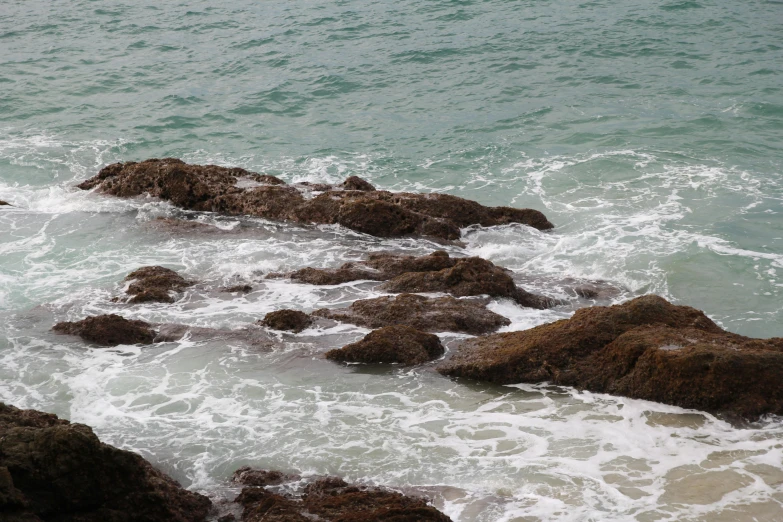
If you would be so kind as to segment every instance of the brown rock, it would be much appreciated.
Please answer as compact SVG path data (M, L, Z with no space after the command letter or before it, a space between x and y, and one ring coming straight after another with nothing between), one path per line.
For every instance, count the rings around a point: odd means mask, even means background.
M158 522L194 522L204 520L210 509L211 502L205 497L182 489L178 483L153 467L139 455L101 443L88 426L70 423L53 415L31 410L22 410L0 403L0 520L54 520L66 522L130 522L135 521Z
M303 312L289 309L285 309L268 313L260 323L262 325L275 330L291 331L297 333L302 331L312 324L312 320L309 315Z
M751 418L766 414L783 414L783 389L780 385L780 377L783 373L783 338L753 339L726 332L695 308L673 305L660 297L649 295L612 307L595 307L578 310L571 319L559 321L524 331L491 335L465 342L452 359L439 366L438 371L446 375L474 378L503 384L546 381L590 390L667 403L678 406Z
M342 187L346 190L371 191L377 190L374 186L365 180L357 176L349 176L344 182Z
M527 292L517 286L507 271L482 258L458 258L452 267L432 272L412 272L404 273L383 284L380 288L389 292L444 292L459 297L481 295L510 298L523 306L541 309L548 308L559 303L555 300Z
M273 493L262 487L245 487L235 501L243 506L242 521L247 522L308 522L314 520L320 520L326 522L450 522L449 518L427 503L425 499L407 496L383 488L352 485L336 477L325 477L316 480L306 486L301 499L290 495ZM256 473L261 477L283 475L279 472L258 470L243 468L245 474ZM294 475L292 480L300 480L299 476Z
M460 228L474 224L489 226L511 223L522 223L544 230L554 227L539 211L504 207L485 207L477 203L453 196L437 194L394 193L376 190L366 181L353 177L347 179L342 190L330 190L307 200L296 187L286 185L279 179L236 168L190 165L176 159L167 158L108 165L94 177L78 185L85 190L96 188L101 192L122 197L131 197L145 194L170 201L175 205L189 210L210 211L228 214L243 214L271 219L320 224L339 224L357 231L381 237L430 236L454 241L460 237Z
M0 206L11 206L10 203L6 202L7 201L0 200Z
M339 349L331 350L325 354L327 359L340 362L382 363L399 363L405 365L411 365L420 364L437 358L443 355L444 349L437 335L422 332L408 326L400 325L382 327L370 333L361 340Z
M149 344L154 341L156 334L149 323L138 320L129 320L115 314L104 315L88 317L80 321L72 322L62 322L55 325L53 329L56 333L76 335L89 342L104 346L111 346L137 344Z
M229 293L240 293L244 294L249 293L253 291L253 286L249 284L239 284L222 289L222 291Z
M313 312L314 316L323 317L371 328L378 328L394 325L406 325L421 331L434 332L449 331L466 333L474 335L491 332L511 323L508 319L486 309L485 303L474 300L456 299L452 297L431 298L412 294L401 294L393 297L383 297L356 301L345 309L323 309Z
M129 273L125 280L132 281L125 293L133 296L127 301L131 303L154 302L164 302L168 303L175 302L171 292L180 292L194 283L186 280L174 271L160 266L146 266Z
M262 487L296 481L302 478L296 474L289 474L274 470L261 470L245 466L236 470L232 477L232 482L243 485L248 486Z

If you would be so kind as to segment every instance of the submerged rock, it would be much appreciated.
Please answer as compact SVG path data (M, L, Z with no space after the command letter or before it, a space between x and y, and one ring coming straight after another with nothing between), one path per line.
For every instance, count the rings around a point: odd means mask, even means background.
M121 197L131 197L145 194L167 200L184 209L237 215L242 214L270 219L319 224L338 224L357 231L381 237L428 236L452 240L460 238L460 228L475 224L490 226L512 223L522 223L542 230L554 228L542 213L531 209L516 209L508 207L487 207L455 196L436 194L394 193L376 190L367 182L355 177L348 178L342 187L317 187L328 190L311 199L306 199L301 191L272 176L261 175L238 168L190 165L176 159L167 158L114 164L104 168L94 177L80 184L80 188L87 190L96 188L101 192Z
M331 350L325 354L326 358L334 361L341 362L381 363L397 363L405 365L414 365L433 360L443 355L445 349L436 335L422 332L408 326L400 325L382 327L370 333L361 340L338 349Z
M173 270L159 266L146 266L132 272L124 279L131 282L126 292L131 297L128 302L132 303L155 302L171 303L175 301L173 294L180 292L193 284L182 277Z
M783 414L783 388L780 384L783 373L783 338L752 339L724 331L697 309L685 306L676 306L657 296L649 295L612 307L595 307L578 310L572 318L517 332L490 335L463 343L456 354L437 369L442 374L490 381L502 384L549 382L593 391L667 403L682 407L753 418L766 414Z
M423 331L433 332L446 331L466 333L476 335L493 331L511 323L508 319L487 309L484 302L473 300L456 299L452 297L431 298L412 294L401 294L397 296L383 297L357 301L344 309L322 309L312 312L314 316L327 318L371 328L377 328L393 325L405 325Z
M246 522L310 522L317 519L326 522L375 522L379 521L400 522L450 522L451 519L427 503L423 498L407 496L384 488L352 485L337 477L325 477L314 480L305 487L300 498L287 494L273 493L263 487L245 487L235 501L243 507L242 520ZM243 468L236 473L248 477L263 477L259 486L272 485L291 481L282 479L278 482L277 478L287 476L279 472L258 470ZM277 477L271 484L265 484L266 477ZM299 475L292 475L291 480L300 480Z
M296 333L300 332L310 326L313 321L309 315L303 312L287 309L269 312L259 324L275 330L290 331Z
M150 324L139 320L129 320L115 314L104 315L88 317L80 321L72 322L59 322L52 329L57 333L75 335L89 342L104 346L110 346L140 344L149 344L155 341L156 333Z
M0 403L0 519L11 522L54 520L65 522L135 522L195 522L205 520L211 506L210 499L183 489L176 481L154 468L139 455L101 443L88 426L70 423L53 415L32 410L22 410Z
M232 286L223 288L220 290L227 293L236 293L245 294L249 293L253 291L253 286L249 284L240 284Z
M11 204L5 201L1 200L0 201L0 206L12 206Z
M406 272L381 285L381 289L390 292L443 292L459 297L485 295L514 299L519 305L540 309L545 309L560 303L556 300L534 294L517 287L508 271L484 259L477 257L455 259L453 266L436 271L424 272Z

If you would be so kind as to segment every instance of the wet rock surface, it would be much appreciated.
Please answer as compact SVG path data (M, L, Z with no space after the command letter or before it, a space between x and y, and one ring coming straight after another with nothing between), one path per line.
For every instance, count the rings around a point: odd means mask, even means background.
M182 277L173 270L159 266L146 266L129 273L125 280L131 282L126 292L130 296L129 303L157 302L170 303L175 302L175 295L193 284Z
M10 522L55 520L65 522L135 522L195 522L205 520L211 506L208 498L185 490L174 480L154 468L139 455L101 443L89 427L81 424L72 424L53 415L32 410L22 410L0 403L0 519Z
M338 362L351 362L414 365L430 361L442 356L445 350L438 337L434 334L426 333L404 325L395 325L381 328L371 332L359 341L345 346L339 349L330 350L325 354L325 358Z
M266 477L275 477L274 485L289 481L284 473L272 471L252 470L244 467L235 474L235 479L241 470L244 477L251 477L250 483L239 479L238 482L254 486L255 477L263 477L257 487L245 487L235 501L243 507L242 520L246 522L309 522L315 520L330 522L374 522L378 521L399 522L450 522L450 518L428 504L424 498L407 496L384 488L363 486L350 484L337 477L326 477L317 479L306 485L300 497L271 491L265 483ZM299 476L293 475L293 480L299 480ZM278 481L277 477L285 477Z
M378 328L394 325L406 325L421 331L432 332L451 331L477 335L494 331L511 323L508 319L487 309L485 301L458 299L451 297L432 298L411 294L401 294L397 296L383 297L356 301L347 308L341 309L321 309L313 312L313 316L327 318L370 328Z
M482 258L457 258L453 266L436 271L424 272L406 272L381 285L382 290L395 293L404 292L443 292L459 297L482 295L512 299L522 306L540 309L545 309L561 303L556 300L531 293L517 286L508 271Z
M55 333L73 335L78 336L88 342L103 346L131 345L136 344L149 344L155 341L156 333L150 324L139 320L129 320L115 314L88 317L79 321L57 323L52 329Z
M289 331L296 333L300 332L310 326L313 321L309 315L303 312L288 309L269 312L260 322L260 324L274 330Z
M676 306L657 296L649 295L612 307L595 307L578 310L573 317L520 332L496 334L466 341L452 358L439 366L438 371L445 375L471 378L505 384L524 382L550 382L603 393L609 393L753 419L765 414L783 414L783 389L780 385L780 377L783 373L783 338L752 339L724 331L697 309L685 306Z
M172 157L107 165L96 176L78 185L83 190L94 189L120 197L132 197L146 194L166 200L183 209L245 215L302 223L338 224L357 231L380 237L429 236L453 241L460 237L460 228L475 224L486 226L519 223L545 230L554 226L537 210L505 207L487 207L455 196L439 194L394 193L377 190L364 180L354 177L348 178L341 187L317 187L326 191L310 199L305 198L302 191L272 176L256 174L240 168L228 168L211 165L190 165Z
M0 201L0 206L11 206L11 204L5 201L1 200Z

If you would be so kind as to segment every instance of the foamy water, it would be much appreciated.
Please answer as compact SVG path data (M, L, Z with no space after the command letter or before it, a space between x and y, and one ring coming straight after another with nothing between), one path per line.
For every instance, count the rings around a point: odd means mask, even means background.
M783 516L783 423L777 418L738 428L704 413L653 403L541 385L498 386L449 380L434 372L431 364L411 369L336 365L321 358L324 352L362 337L368 330L348 325L293 334L270 333L270 342L262 345L231 338L205 340L194 337L153 346L98 349L48 331L55 322L114 312L132 319L234 330L249 328L268 311L289 307L309 311L382 295L371 281L319 287L263 277L265 273L309 266L332 267L375 251L390 250L418 255L444 248L454 255L479 255L512 269L526 289L565 299L563 279L604 280L623 289L617 302L648 291L701 308L733 332L779 335L779 256L711 234L696 225L705 209L693 202L737 196L742 203L727 212L742 214L771 203L766 187L742 184L744 173L712 162L685 167L669 154L621 150L582 157L545 157L508 166L494 178L470 178L462 186L437 189L466 196L478 182L482 191L515 194L507 203L538 201L557 228L550 233L519 226L463 230L464 247L411 239L382 240L335 227L301 227L261 220L184 212L151 199L120 200L74 189L73 183L94 173L101 164L121 159L129 142L76 142L38 135L0 139L1 170L30 173L30 177L0 173L0 196L15 205L0 212L0 399L20 407L41 409L92 426L103 441L138 452L194 490L220 497L233 494L225 480L241 465L342 476L349 480L385 485L429 496L437 507L457 521L710 520L780 520ZM333 182L355 173L377 183L388 174L367 167L367 158L352 156L270 162L208 155L197 151L185 159L275 171L285 179ZM123 277L136 267L159 263L200 282L174 304L123 305L110 301L123 290ZM566 317L589 302L572 299L569 305L544 311L526 309L502 299L489 306L513 321L504 331L520 330ZM603 161L621 162L629 168L612 178L576 181L574 172ZM158 226L156 217L192 218L216 227L210 232L189 232ZM690 294L699 281L685 281L700 270L732 275L713 290ZM249 281L255 289L243 297L219 292L221 286ZM445 333L440 336L451 351L464 336ZM414 186L403 180L387 188L408 189ZM757 307L734 313L751 299ZM734 297L732 304L715 299L715 295Z

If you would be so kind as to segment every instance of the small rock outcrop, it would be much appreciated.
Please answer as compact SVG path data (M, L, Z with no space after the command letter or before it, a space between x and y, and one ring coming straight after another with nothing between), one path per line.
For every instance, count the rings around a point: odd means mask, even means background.
M452 358L439 366L438 371L445 375L471 378L503 384L549 382L602 393L607 393L753 419L766 414L783 414L783 387L779 384L783 371L783 338L753 339L724 331L700 311L686 306L676 306L657 296L647 295L620 305L580 309L570 318L519 332L496 334L466 341Z
M431 298L412 294L399 294L401 295L355 301L346 309L322 309L315 311L312 315L372 328L378 328L394 325L406 325L421 331L434 332L450 331L478 335L494 331L511 323L508 319L487 309L484 301L457 299L450 297Z
M130 296L129 303L158 302L171 303L175 301L175 295L194 283L186 280L176 272L170 269L159 266L145 266L132 272L124 279L131 282L126 291Z
M5 201L1 200L0 201L0 206L11 206L11 204Z
M55 333L75 335L80 337L86 341L103 346L110 346L140 344L149 344L154 342L156 333L150 324L139 320L129 320L115 314L88 317L82 320L73 322L59 322L52 329Z
M78 185L83 190L93 189L120 197L132 197L145 194L169 201L176 206L189 210L208 211L234 215L247 215L299 223L338 224L357 231L380 237L427 236L454 241L460 237L460 228L475 224L486 226L519 223L545 230L554 226L537 210L505 207L486 207L476 202L445 194L394 193L377 190L364 180L352 176L340 187L316 187L326 191L310 199L304 197L303 191L274 177L250 172L240 168L228 168L211 165L191 165L172 158L107 165L96 176Z
M0 519L11 522L39 522L53 520L65 522L195 522L204 521L212 505L208 498L185 490L174 480L156 469L137 454L115 448L101 442L88 426L59 419L54 415L31 410L22 410L0 403Z
M404 273L381 285L381 289L390 292L443 292L459 297L482 295L512 299L522 306L540 309L549 308L560 303L555 300L528 292L517 286L508 271L487 260L477 257L457 258L453 266L436 271Z
M318 478L306 485L300 497L272 492L263 486L284 483L301 478L297 475L290 476L274 471L252 470L248 468L243 468L235 474L234 481L247 484L235 501L243 507L242 522L309 522L316 520L327 522L451 522L450 518L428 504L424 498L407 496L384 488L352 485L337 477ZM272 482L266 484L267 477L274 477Z
M330 350L325 354L326 358L338 362L351 362L414 365L433 360L443 355L445 350L437 336L433 334L422 332L408 326L400 325L382 327L373 331L357 342L345 346L339 349Z
M313 320L307 313L295 310L285 309L271 312L265 315L264 319L260 321L260 324L274 330L289 331L296 333L301 332L312 324Z

